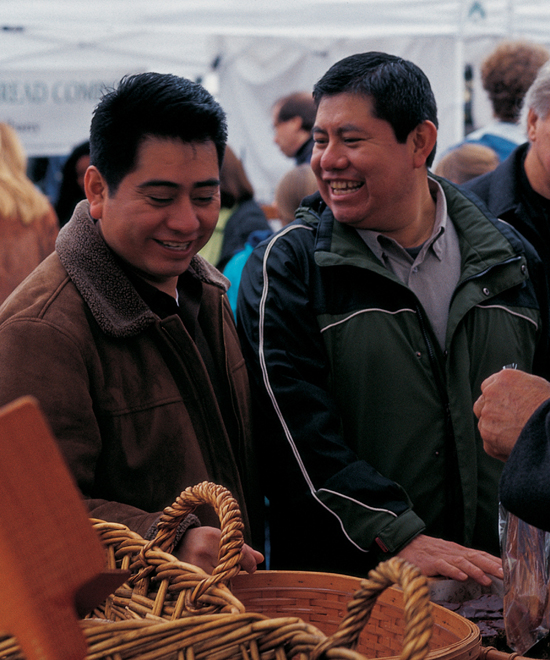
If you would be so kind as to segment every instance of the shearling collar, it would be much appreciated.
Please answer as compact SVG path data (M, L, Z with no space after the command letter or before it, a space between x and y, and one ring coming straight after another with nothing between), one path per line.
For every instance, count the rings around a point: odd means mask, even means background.
M149 308L138 294L116 258L99 233L96 225L89 212L89 205L86 200L78 204L70 221L60 230L56 243L56 251L65 269L101 328L106 334L116 337L129 337L137 334L156 321L157 317ZM225 292L228 287L228 281L220 272L199 256L195 255L189 268L189 272L202 282L216 286Z

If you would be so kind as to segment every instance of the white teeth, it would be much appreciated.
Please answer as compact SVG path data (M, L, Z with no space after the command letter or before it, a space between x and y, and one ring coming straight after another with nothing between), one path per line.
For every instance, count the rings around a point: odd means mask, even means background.
M360 182L346 181L334 181L330 183L331 189L338 193L345 192L352 192L360 188L362 184Z
M186 249L190 246L190 242L182 243L170 242L164 241L160 241L161 244L167 247L185 250Z

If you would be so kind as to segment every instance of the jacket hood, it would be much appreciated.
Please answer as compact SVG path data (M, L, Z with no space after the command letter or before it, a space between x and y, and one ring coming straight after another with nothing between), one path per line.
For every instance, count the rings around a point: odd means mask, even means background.
M126 275L117 258L107 245L99 233L95 221L90 215L88 201L82 201L77 205L70 221L60 230L56 243L56 251L61 262L75 286L90 309L96 321L104 332L115 337L128 337L137 334L156 321L157 317L150 309L139 295ZM202 282L216 286L225 292L228 287L228 280L218 271L201 257L197 255L192 259L189 271Z

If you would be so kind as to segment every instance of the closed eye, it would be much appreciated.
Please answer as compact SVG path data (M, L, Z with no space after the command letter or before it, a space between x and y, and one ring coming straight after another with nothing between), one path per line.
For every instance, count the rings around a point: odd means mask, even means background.
M211 196L206 196L194 197L193 200L194 203L203 204L208 204L214 201L216 195L209 195Z
M148 195L148 198L150 202L156 205L167 205L172 204L175 198L173 196L167 197L162 197L158 196Z

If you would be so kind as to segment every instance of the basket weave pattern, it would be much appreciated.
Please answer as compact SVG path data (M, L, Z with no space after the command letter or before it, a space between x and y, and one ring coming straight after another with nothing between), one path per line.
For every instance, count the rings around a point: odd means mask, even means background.
M236 613L244 611L244 606L232 594L228 587L231 578L240 571L239 565L243 543L243 526L238 505L226 488L207 482L185 489L172 506L165 509L158 524L157 536L152 541L146 541L139 535L131 531L124 525L93 519L92 524L106 548L108 568L129 569L132 574L130 580L113 594L102 607L94 611L93 615L115 620L145 616L149 614L171 620L200 613ZM206 503L212 505L220 519L221 527L220 551L218 563L211 576L196 566L180 561L170 554L179 523L199 506Z
M166 509L159 524L157 537L149 543L123 525L96 520L92 523L105 545L107 567L129 569L132 576L92 616L80 622L89 646L86 660L287 660L364 660L401 654L402 660L440 659L445 660L474 660L479 654L480 636L477 628L477 646L471 622L429 602L427 581L416 568L397 557L381 564L364 580L338 575L296 572L258 571L253 576L238 572L243 544L242 525L236 502L224 488L204 482L184 491L172 507ZM214 506L220 518L221 536L218 565L211 575L170 555L176 531L183 517L206 502ZM0 660L24 660L15 638L0 634ZM447 614L447 621L437 620L434 630L443 631L439 645L429 651L433 612ZM455 624L463 622L465 627L457 636Z

